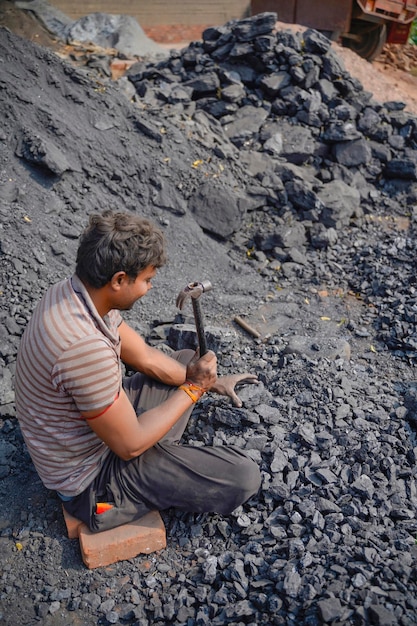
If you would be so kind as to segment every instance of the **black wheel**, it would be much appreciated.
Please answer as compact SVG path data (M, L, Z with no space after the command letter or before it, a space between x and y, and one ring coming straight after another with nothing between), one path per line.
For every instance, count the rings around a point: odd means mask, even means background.
M350 48L359 55L369 61L374 60L381 52L386 42L387 36L387 28L385 24L376 24L360 20L352 22L350 33L355 38L343 38L343 45Z

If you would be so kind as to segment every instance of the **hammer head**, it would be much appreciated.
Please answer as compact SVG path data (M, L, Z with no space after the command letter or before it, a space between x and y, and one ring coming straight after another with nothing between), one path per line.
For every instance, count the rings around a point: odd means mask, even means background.
M176 304L179 309L182 309L187 298L198 299L203 293L208 291L212 289L212 284L206 280L207 281L189 283L179 294L176 301Z

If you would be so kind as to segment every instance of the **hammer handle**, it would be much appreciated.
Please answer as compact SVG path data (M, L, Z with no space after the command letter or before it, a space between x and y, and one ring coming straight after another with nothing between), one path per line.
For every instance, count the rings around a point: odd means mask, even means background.
M208 350L207 345L204 329L203 317L200 305L199 298L192 298L192 302L195 321L196 328L198 339L199 345L200 357L207 353Z

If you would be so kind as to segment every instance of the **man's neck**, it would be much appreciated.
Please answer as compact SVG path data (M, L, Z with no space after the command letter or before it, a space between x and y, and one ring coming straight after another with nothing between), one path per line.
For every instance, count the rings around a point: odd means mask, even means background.
M82 281L81 281L90 297L99 315L104 318L112 308L108 301L107 294L107 290L106 286L99 288L95 288Z

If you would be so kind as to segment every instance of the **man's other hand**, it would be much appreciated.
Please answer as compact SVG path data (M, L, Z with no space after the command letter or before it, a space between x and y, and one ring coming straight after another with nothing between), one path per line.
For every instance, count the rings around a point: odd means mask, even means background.
M241 384L259 384L259 381L256 375L245 373L241 374L235 374L219 377L216 382L211 388L211 390L221 395L226 396L231 398L233 405L239 408L242 407L242 402L236 393L235 390L236 385Z

